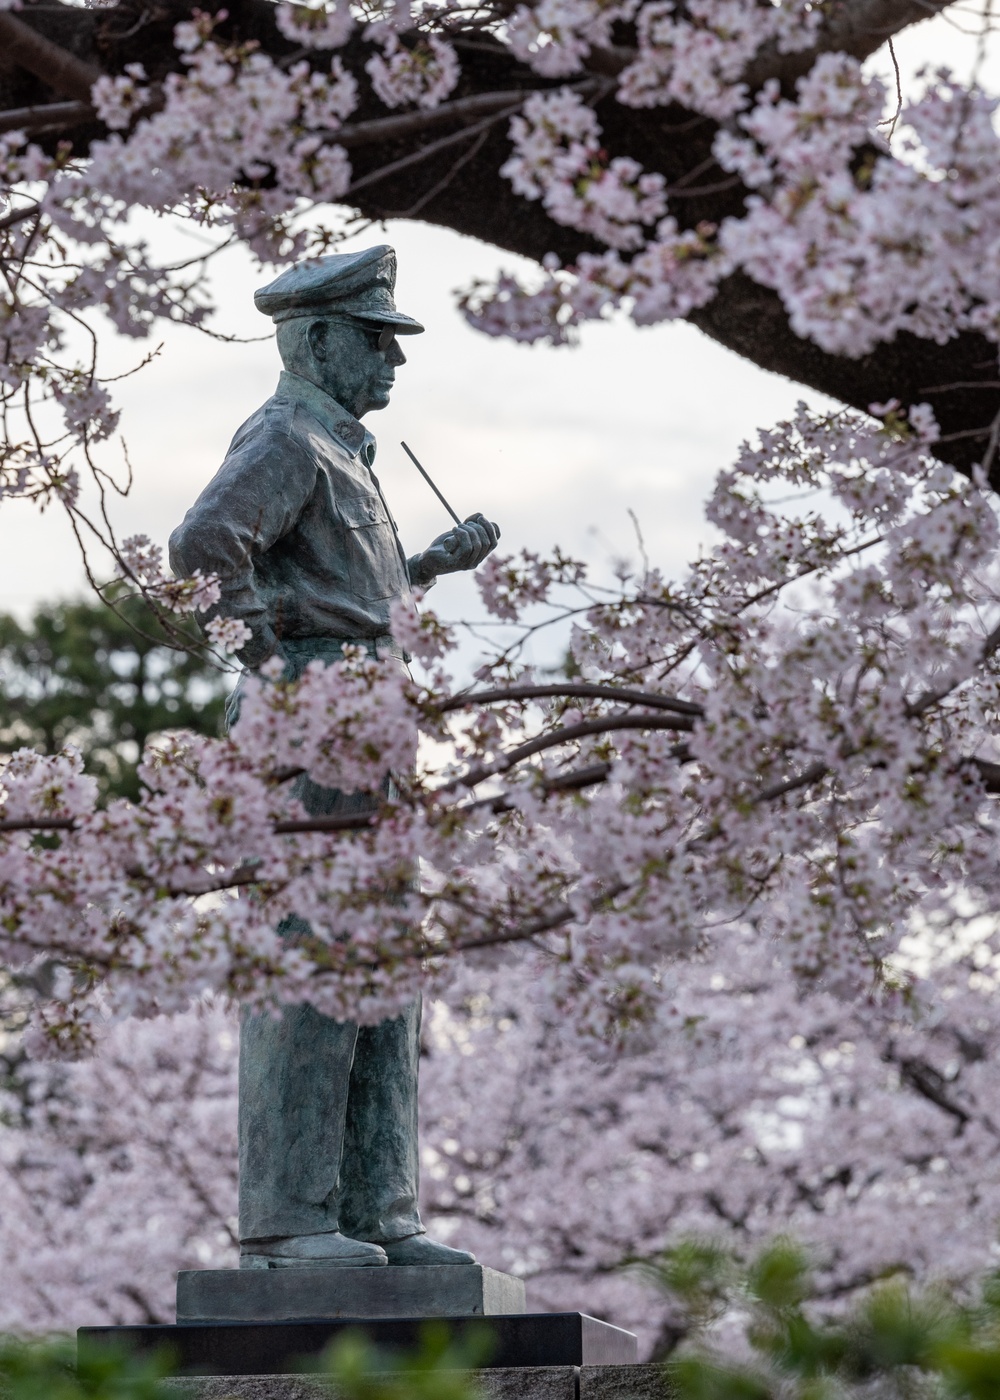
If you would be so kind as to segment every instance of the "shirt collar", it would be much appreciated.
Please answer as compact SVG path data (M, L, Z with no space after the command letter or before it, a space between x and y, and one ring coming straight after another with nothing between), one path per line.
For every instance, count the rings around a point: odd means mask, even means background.
M334 398L309 380L284 369L279 376L278 395L295 399L307 409L330 435L340 443L351 456L359 456L370 468L375 458L376 443L372 434Z

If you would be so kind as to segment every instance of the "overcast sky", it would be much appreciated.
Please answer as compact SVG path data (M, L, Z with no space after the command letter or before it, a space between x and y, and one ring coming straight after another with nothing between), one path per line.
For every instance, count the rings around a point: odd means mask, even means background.
M684 323L639 330L624 322L587 327L577 349L518 346L484 337L468 328L454 307L453 290L518 261L484 244L410 222L367 233L356 246L388 241L399 251L398 306L424 322L428 334L405 341L409 363L400 370L391 407L366 420L380 442L377 469L410 552L422 547L449 522L398 446L405 437L461 515L481 509L501 523L504 548L545 550L555 543L602 566L636 552L630 509L641 519L649 557L669 570L679 569L708 535L700 514L715 472L730 463L741 440L791 411L804 391L730 354ZM227 346L186 328L157 328L164 349L154 364L115 387L136 480L129 498L115 504L118 535L143 532L162 542L221 462L234 429L273 391L279 367L274 340ZM77 593L84 583L73 540L58 513L4 502L0 559L0 608L25 613L37 600ZM227 254L214 275L218 330L261 336L271 325L252 308L252 292L274 276L240 251ZM972 45L941 19L903 35L896 48L906 78L924 61L951 62L966 72ZM452 616L477 612L467 581L450 579L439 585L434 603ZM133 361L148 347L132 341L112 351L116 368Z

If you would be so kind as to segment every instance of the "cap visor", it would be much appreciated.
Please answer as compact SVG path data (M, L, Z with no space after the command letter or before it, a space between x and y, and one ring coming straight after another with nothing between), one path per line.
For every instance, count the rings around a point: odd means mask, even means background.
M393 326L397 335L404 334L416 334L425 332L425 327L416 320L398 312L387 312L383 314L367 314L352 313L356 319L372 325L382 326L387 325Z

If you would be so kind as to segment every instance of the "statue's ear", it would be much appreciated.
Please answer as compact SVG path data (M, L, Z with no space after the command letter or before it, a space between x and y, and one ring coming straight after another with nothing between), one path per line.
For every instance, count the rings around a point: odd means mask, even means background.
M306 334L310 351L316 360L322 362L328 357L328 327L325 320L314 320L308 327Z

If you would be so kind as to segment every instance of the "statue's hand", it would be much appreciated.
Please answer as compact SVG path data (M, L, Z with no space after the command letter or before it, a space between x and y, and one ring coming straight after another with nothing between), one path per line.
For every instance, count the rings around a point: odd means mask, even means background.
M408 564L412 583L419 585L428 583L439 574L475 569L497 546L500 536L499 527L479 512L467 518L464 523L437 537L427 549Z

